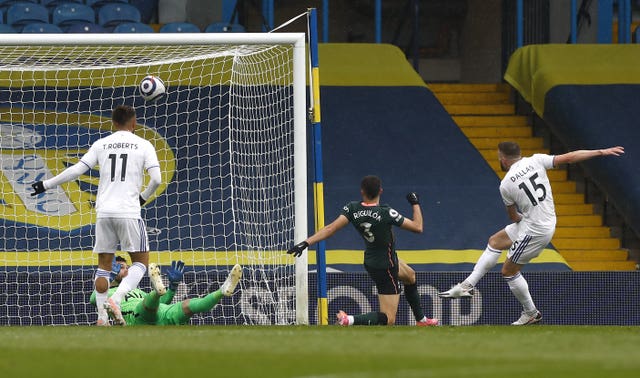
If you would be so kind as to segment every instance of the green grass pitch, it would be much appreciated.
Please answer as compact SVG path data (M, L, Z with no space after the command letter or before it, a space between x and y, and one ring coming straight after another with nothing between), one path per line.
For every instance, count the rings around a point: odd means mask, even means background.
M640 327L592 326L553 326L537 325L526 327L500 326L482 326L422 328L412 327L260 326L113 327L103 328L84 326L38 327L0 327L0 376L4 378L23 377L148 377L152 378L169 377L425 377L640 377Z

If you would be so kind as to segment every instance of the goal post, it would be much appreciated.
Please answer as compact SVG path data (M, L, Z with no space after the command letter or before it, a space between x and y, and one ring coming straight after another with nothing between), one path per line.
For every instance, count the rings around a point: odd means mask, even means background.
M37 196L30 196L32 182L49 178L76 163L94 141L111 133L111 110L120 103L135 106L138 126L135 133L153 142L161 164L163 183L141 211L150 237L151 260L166 269L172 260L185 260L187 269L174 301L204 295L220 287L232 265L239 263L245 268L238 292L231 298L225 298L209 313L195 315L191 324L309 324L306 256L296 259L285 252L293 243L307 237L306 60L305 33L160 33L156 34L73 34L5 35L0 43L0 231L0 325L59 324L93 324L96 311L89 303L97 257L93 252L97 170L91 170L76 180ZM150 73L161 78L167 86L167 95L155 103L145 102L138 93L137 84ZM145 276L140 287L150 288Z

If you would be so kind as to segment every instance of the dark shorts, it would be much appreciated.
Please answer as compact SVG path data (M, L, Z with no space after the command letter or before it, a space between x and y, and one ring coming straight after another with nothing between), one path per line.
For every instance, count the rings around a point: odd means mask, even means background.
M365 264L365 268L373 281L375 282L378 294L389 295L400 294L400 290L398 278L398 264L394 267L387 269L378 269L369 267Z

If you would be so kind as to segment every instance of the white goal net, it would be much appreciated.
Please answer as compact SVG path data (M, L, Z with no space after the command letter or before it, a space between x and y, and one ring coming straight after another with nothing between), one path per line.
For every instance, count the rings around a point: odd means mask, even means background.
M162 166L163 184L142 209L150 237L151 261L159 264L164 272L174 259L186 262L185 274L174 301L205 295L219 287L235 263L243 265L243 276L236 294L223 300L209 313L194 315L190 324L298 324L307 322L306 260L297 261L285 251L296 241L302 240L306 231L305 70L304 33L261 34L205 34L127 35L127 40L115 35L7 35L0 44L0 224L0 325L95 324L96 311L89 303L98 256L92 253L98 173L92 169L78 179L37 196L30 196L32 182L49 178L76 163L94 141L111 133L111 110L120 103L136 107L138 127L135 133L154 143ZM154 103L146 103L138 93L137 84L149 74L161 77L168 89L165 97ZM142 290L150 288L146 276L141 283Z

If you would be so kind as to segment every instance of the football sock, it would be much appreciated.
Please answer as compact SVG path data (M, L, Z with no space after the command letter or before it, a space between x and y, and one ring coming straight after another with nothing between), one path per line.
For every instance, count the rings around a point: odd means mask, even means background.
M104 308L104 304L108 297L108 290L102 293L101 293L96 290L96 303L98 315L98 319L107 320L108 318L107 312ZM107 282L106 286L109 287L110 272L102 269L98 268L95 274L94 281L100 278L105 279Z
M128 292L137 287L142 278L146 272L146 266L139 262L135 262L129 267L127 276L122 280L116 291L111 298L119 305L123 298Z
M527 282L519 271L516 275L509 277L504 277L507 282L509 287L511 291L518 300L522 305L525 312L530 314L536 311L536 307L534 303L530 294L528 284Z
M475 265L472 273L465 279L464 283L468 283L472 287L474 287L484 275L496 265L500 256L502 251L493 248L488 245L487 246Z
M353 325L387 325L388 320L386 314L381 312L371 312L367 313L353 316Z
M210 311L220 300L223 296L222 291L218 290L201 298L194 298L190 299L188 306L192 313L200 313Z
M405 297L410 306L416 321L422 320L425 316L422 309L420 302L420 297L417 288L417 283L410 285L405 285L404 287Z

